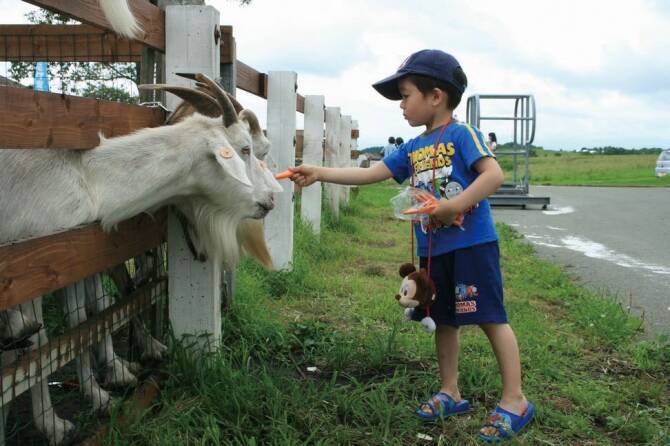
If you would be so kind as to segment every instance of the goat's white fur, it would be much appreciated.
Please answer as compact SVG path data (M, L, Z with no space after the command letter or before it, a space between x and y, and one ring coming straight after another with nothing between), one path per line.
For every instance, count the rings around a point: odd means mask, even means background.
M136 38L142 31L129 7L127 0L99 0L100 6L107 20L115 32L120 35L127 38L132 39Z
M196 114L177 125L143 130L132 135L102 141L99 147L91 151L13 150L0 150L0 188L1 192L0 216L3 226L0 230L0 244L9 241L39 236L97 220L107 229L128 218L142 212L151 211L170 203L183 205L191 199L198 204L199 212L194 213L197 227L203 238L215 241L208 249L212 256L223 263L234 264L238 254L238 245L234 236L237 223L246 217L262 218L272 207L271 197L262 197L254 190L247 174L248 166L237 153L224 156L218 149L230 146L229 135L239 144L251 145L251 136L241 128L224 128L220 119L209 118ZM38 427L52 444L60 443L72 424L55 416L45 380L40 385L32 388L33 412ZM93 380L81 387L89 395L97 393L96 407L105 407L108 400ZM34 348L47 342L43 327L32 339ZM41 297L31 303L36 321L41 322ZM222 222L230 229L223 236L207 235L209 231L219 232L224 227L212 221ZM90 360L81 359L82 369L90 369ZM86 315L78 312L73 320L80 321ZM22 307L22 312L30 315L30 309Z

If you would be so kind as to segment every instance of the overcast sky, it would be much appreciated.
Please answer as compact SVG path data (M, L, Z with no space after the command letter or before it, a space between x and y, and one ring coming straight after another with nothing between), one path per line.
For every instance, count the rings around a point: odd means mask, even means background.
M281 0L255 0L247 7L230 0L209 0L221 13L221 24L233 25L237 44L238 59L260 71L291 70L298 72L299 94L325 94L326 105L337 106L360 123L359 146L382 145L390 134L408 139L421 131L405 123L397 102L386 100L371 88L372 83L392 73L409 54L422 48L437 48L451 53L459 60L470 80L463 101L455 113L465 119L465 97L474 94L507 93L534 94L538 119L535 143L550 149L577 149L584 146L670 147L670 2L662 0L630 0L623 2L600 0L504 0L435 1L363 0L353 1ZM24 22L22 14L31 8L19 0L0 0L1 22ZM513 114L512 103L484 102L482 113L490 115ZM265 102L243 93L239 98L265 120ZM511 137L511 124L495 125L483 122L482 131L496 131L503 142Z

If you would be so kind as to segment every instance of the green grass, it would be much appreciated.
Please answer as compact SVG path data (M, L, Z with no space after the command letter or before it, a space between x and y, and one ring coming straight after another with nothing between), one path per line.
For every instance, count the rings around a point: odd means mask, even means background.
M569 152L538 151L538 156L530 158L530 163L529 167L531 184L540 185L587 186L617 186L670 187L670 176L656 178L654 172L658 155L653 154L615 155L584 154ZM511 156L500 156L499 161L506 175L506 181L512 181L512 169ZM523 162L519 159L520 164L518 175L523 176Z
M296 229L295 265L292 272L268 272L245 260L238 269L237 290L232 309L223 316L223 348L202 358L177 343L171 347L172 361L166 366L160 401L151 410L129 416L121 404L115 408L107 444L157 445L338 445L477 444L476 433L500 396L501 385L496 362L486 338L476 326L462 329L460 380L462 394L473 402L472 413L432 425L422 424L411 414L418 403L439 388L432 336L425 334L416 323L403 322L402 312L393 298L399 284L398 265L409 260L409 226L390 217L388 201L397 191L390 183L364 187L338 220L326 215L320 240L299 224ZM665 339L636 342L640 321L628 316L613 300L585 290L554 265L537 259L532 250L510 227L499 225L507 308L521 348L525 391L538 408L536 420L513 444L544 445L613 445L632 444L665 445L670 442L670 346ZM418 440L417 433L429 435L433 441ZM120 413L126 414L126 423L118 422Z

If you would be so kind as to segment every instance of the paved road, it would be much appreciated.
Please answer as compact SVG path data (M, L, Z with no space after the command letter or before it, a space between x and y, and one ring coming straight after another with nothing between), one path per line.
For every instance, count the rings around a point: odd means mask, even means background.
M616 188L548 187L531 187L531 195L551 197L551 205L548 210L498 207L494 208L495 219L513 226L535 245L540 257L551 260L564 266L582 280L588 286L597 290L606 290L617 296L627 307L630 293L633 298L633 311L638 314L644 311L648 332L652 334L670 334L670 188Z

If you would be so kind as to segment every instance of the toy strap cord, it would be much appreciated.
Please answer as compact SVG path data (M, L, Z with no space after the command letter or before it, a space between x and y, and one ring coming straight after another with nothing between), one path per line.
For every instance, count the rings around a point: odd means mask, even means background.
M436 178L435 165L437 149L440 140L447 126L451 123L451 118L447 123L442 126L433 145L434 148L431 160L433 195L436 189ZM427 226L428 234L428 249L427 272L428 277L434 288L434 284L432 280L431 273L432 245L432 225L430 222ZM411 257L413 265L415 263L414 234L414 222L410 220ZM410 158L411 180L411 186L415 188L415 175L414 166ZM430 318L430 306L426 305L426 316Z

